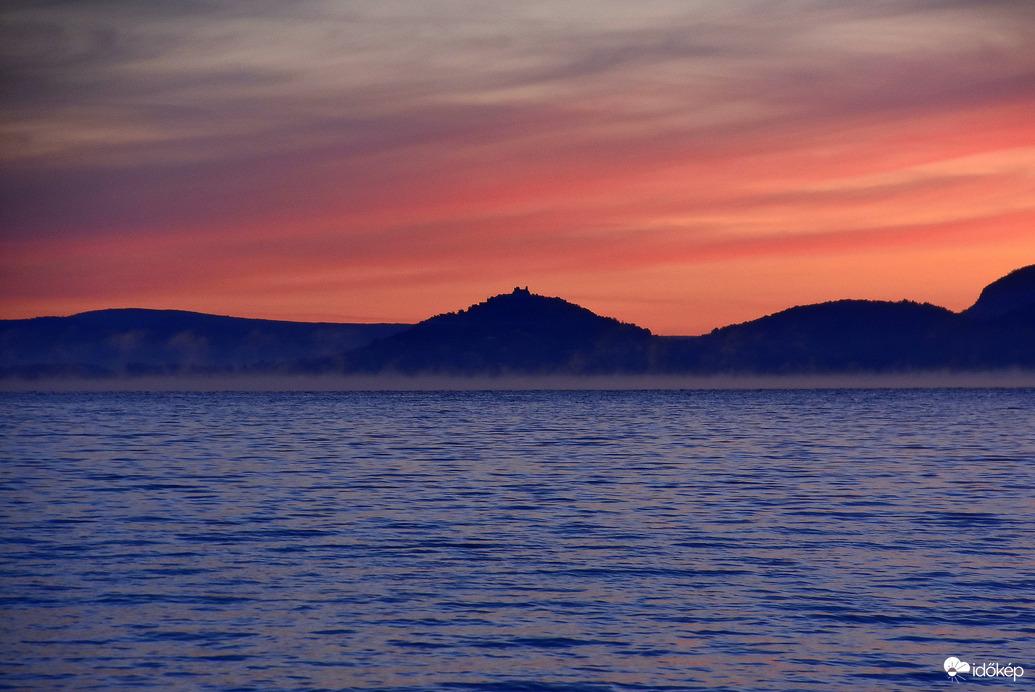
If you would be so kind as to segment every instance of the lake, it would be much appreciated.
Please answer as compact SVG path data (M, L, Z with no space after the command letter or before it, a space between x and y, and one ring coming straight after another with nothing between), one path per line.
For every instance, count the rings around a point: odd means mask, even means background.
M925 689L953 683L942 662L954 655L973 667L955 678L1006 690L1035 676L1035 389L848 389L844 390L2 394L0 488L0 687L12 689L399 690L810 690ZM974 670L984 662L1025 667L1022 679L982 679Z

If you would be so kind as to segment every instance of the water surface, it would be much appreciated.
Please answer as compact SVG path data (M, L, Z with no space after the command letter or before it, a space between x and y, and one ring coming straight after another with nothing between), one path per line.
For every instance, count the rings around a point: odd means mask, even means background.
M803 390L797 391L37 394L3 394L0 484L0 687L36 689L674 690L806 690L925 689L951 683L940 667L947 656L1024 665L1035 678L1035 390ZM976 684L1013 686L1013 681L970 680Z

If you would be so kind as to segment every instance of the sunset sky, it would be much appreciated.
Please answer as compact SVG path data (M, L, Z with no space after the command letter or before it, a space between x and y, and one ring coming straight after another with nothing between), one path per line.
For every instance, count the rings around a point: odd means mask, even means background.
M842 298L915 299L959 310L974 302L982 285L1035 260L1035 7L1033 0L671 0L399 0L206 2L202 0L8 2L0 10L0 318L60 315L108 307L174 308L250 317L357 322L414 322L525 285L663 334L696 334L799 304Z

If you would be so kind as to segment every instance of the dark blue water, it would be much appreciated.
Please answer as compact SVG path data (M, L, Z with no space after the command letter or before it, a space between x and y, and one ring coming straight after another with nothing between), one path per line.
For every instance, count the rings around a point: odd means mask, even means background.
M3 394L0 483L0 687L32 689L753 690L929 689L953 683L941 668L945 657L1019 664L1030 670L1022 680L967 680L1006 689L1035 679L1035 392L1031 390L828 390L824 391L219 394Z

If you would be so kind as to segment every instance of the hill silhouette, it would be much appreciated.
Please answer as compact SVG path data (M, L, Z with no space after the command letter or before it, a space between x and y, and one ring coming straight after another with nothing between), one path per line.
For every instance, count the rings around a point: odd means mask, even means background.
M20 320L0 320L0 376L79 376L161 374L192 372L232 372L266 370L311 370L313 362L337 355L396 332L410 325L309 323L240 318L174 310L112 309L81 313L67 317L43 317Z
M1015 322L1031 321L1035 315L1035 264L1018 269L986 286L975 303L961 314L973 319L987 321L1009 319Z
M945 308L908 301L894 302L855 300L843 300L796 307L746 323L721 328L694 340L685 357L670 359L675 370L687 369L698 372L731 372L776 373L886 371L943 368L959 359L954 347L958 316Z
M1035 368L1035 265L1017 270L987 286L973 306L959 314L927 303L845 300L795 307L756 320L717 329L704 336L670 341L655 360L669 372L782 374L787 373L845 373L927 371L934 370L972 371L1015 368Z
M498 295L464 310L435 316L404 331L355 350L346 357L347 369L354 372L381 372L455 374L553 373L580 374L620 372L645 372L652 340L649 330L597 314L562 299L531 294L527 289L515 288L512 293Z
M599 315L560 298L537 295L521 287L459 311L438 315L414 325L303 323L226 317L189 312L128 309L95 311L67 317L45 317L26 320L0 320L0 376L17 377L249 372L488 375L557 374L776 374L1002 370L1014 368L1035 369L1035 268L1032 264L989 284L971 307L958 314L934 305L905 301L842 300L792 308L696 337L656 337L644 328Z
M599 316L559 298L547 298L519 289L455 313L434 317L386 339L376 341L345 356L347 371L454 374L548 373L584 374L617 373L701 374L728 373L770 374L904 372L941 370L969 371L1035 367L1035 268L1020 269L988 286L974 307L960 314L935 305L910 301L843 300L796 307L741 324L720 328L700 337L657 337L642 329Z

